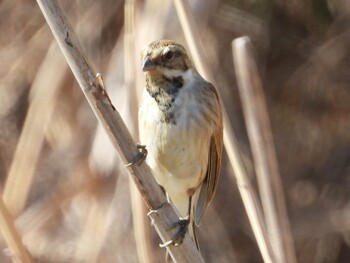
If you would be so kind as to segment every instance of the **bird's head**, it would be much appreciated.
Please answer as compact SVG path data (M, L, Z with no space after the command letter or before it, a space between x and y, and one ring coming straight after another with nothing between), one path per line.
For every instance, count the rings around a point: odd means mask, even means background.
M167 78L172 78L177 77L181 75L185 72L191 67L192 67L191 62L184 47L176 42L169 40L159 40L151 43L144 48L141 55L142 70L147 74L152 75L158 75L160 74Z

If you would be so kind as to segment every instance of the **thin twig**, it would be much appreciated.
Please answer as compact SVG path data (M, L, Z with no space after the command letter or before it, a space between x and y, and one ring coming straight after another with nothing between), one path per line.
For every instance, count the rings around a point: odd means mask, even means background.
M136 72L134 61L135 61L134 32L135 0L126 0L124 4L124 66L125 87L127 90L128 109L131 116L128 121L133 122L129 127L131 132L134 136L134 138L138 138L137 123L137 105L136 82L135 76ZM153 262L151 254L151 245L149 232L147 226L146 217L142 216L145 214L145 206L140 194L135 186L133 181L129 177L131 204L135 239L138 258L138 262L143 263L148 263Z
M293 240L291 235L284 195L280 176L279 175L277 162L264 94L256 63L253 54L250 42L246 36L233 41L232 45L234 61L238 84L249 138L251 145L263 208L269 236L277 258L277 262L285 263L292 263L296 262Z
M265 262L276 262L274 254L271 247L263 217L262 210L256 193L251 185L247 171L243 163L240 150L230 122L227 116L225 108L223 109L224 123L224 145L236 177L239 190L249 219L262 256ZM215 81L204 55L203 45L201 43L201 37L199 33L190 7L187 0L174 0L178 15L192 56L195 64L199 71L216 86Z
M206 57L201 39L194 17L191 11L191 8L187 0L174 0L174 2L180 22L192 57L197 69L199 73L206 77L210 82L215 82L213 75L208 65Z
M120 116L111 103L108 96L96 77L96 75L82 53L80 45L73 31L71 26L63 14L56 0L37 0L49 26L59 45L68 63L91 107L100 123L105 129L118 153L123 163L127 164L140 154L140 153L131 135ZM178 220L178 216L173 208L168 204L165 196L153 177L149 168L145 162L139 165L135 164L128 167L128 172L133 178L145 201L149 209L153 210L158 209L157 212L151 214L152 221L162 241L165 242L171 239L178 230L173 227ZM167 248L175 262L205 262L196 248L193 242L187 234L181 246L169 246Z
M7 209L4 203L2 198L0 196L0 229L3 237L10 250L11 256L13 257L13 261L17 263L31 263L32 261L29 254L27 250L23 244L20 236L15 226L14 221L11 215Z
M224 133L224 141L226 149L228 156L236 177L237 181L237 185L249 220L258 245L262 256L265 263L270 263L277 262L275 259L275 255L271 245L265 224L264 218L258 197L253 187L247 174L247 170L244 164L237 140L230 126L226 126Z
M108 231L106 221L107 223L107 208L99 204L96 199L90 197L89 202L89 211L87 212L85 225L81 235L77 244L73 258L74 258L76 262L84 262L89 263L94 262L98 262L99 255L102 249L106 235L107 235Z

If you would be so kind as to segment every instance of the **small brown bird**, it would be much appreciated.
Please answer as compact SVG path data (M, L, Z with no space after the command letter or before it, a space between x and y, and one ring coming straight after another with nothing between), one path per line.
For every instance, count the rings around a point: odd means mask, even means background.
M145 145L148 151L147 162L151 169L156 180L164 189L170 202L176 207L180 215L180 233L170 242L165 245L181 243L188 225L190 235L199 249L195 231L195 225L199 225L206 209L213 197L218 183L220 168L223 137L222 109L218 95L213 85L202 78L193 66L183 46L167 39L153 42L144 48L142 52L142 69L145 73L146 81L146 88L143 94L139 110L139 126L141 143Z

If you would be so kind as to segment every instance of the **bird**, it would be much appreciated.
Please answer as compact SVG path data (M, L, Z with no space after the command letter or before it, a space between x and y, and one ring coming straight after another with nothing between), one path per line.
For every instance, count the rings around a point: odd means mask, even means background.
M218 184L220 171L223 139L223 123L221 102L218 94L214 86L203 78L194 67L186 50L182 45L172 40L159 40L151 43L144 47L141 53L141 66L145 76L145 87L140 102L138 116L140 143L147 147L147 156L146 160L157 182L165 192L169 202L175 207L179 215L179 222L180 228L177 235L164 245L177 245L181 243L187 231L199 250L198 240L196 234L196 228L200 223L207 207L213 198Z

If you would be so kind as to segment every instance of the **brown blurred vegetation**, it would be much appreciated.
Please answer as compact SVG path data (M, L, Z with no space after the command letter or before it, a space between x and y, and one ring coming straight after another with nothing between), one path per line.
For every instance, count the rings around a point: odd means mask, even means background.
M349 262L350 254L350 25L350 3L345 0L276 0L255 1L249 0L197 1L191 2L216 81L248 164L252 163L233 68L231 42L236 37L248 34L254 45L263 81L298 261L302 263L319 262ZM98 124L63 58L35 1L21 0L1 0L0 6L0 184L3 191L9 173L22 179L15 189L10 189L14 202L9 207L16 219L16 223L25 243L36 262L138 262L135 245L128 178L110 144L99 129ZM75 28L88 59L103 76L112 101L137 139L136 122L137 100L143 87L143 81L139 66L139 53L142 46L156 39L172 38L186 45L174 8L170 1L135 1L134 39L135 59L127 62L135 67L134 80L126 79L123 35L124 29L124 1L71 1L63 0L62 6ZM263 262L258 249L234 180L229 175L232 171L224 155L222 176L217 194L200 229L199 237L204 258L209 262ZM164 251L156 246L160 242L150 225L153 262L163 262ZM5 243L1 240L0 262L11 262ZM24 193L24 208L16 199L16 195Z

